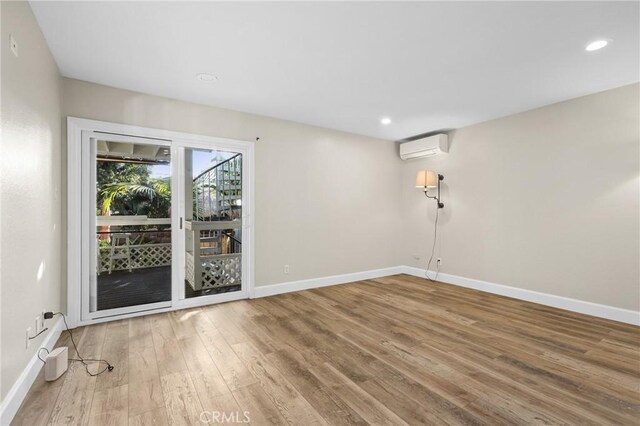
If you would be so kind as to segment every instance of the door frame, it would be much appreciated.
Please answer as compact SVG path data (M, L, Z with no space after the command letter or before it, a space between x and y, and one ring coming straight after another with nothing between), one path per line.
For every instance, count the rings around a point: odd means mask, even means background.
M81 202L81 235L91 235L91 238L81 238L81 264L82 272L80 289L81 297L81 321L91 321L97 319L123 315L136 312L171 307L173 300L102 310L91 311L91 307L97 302L97 290L94 296L95 300L91 298L91 287L97 287L97 280L96 271L97 267L96 256L97 247L95 235L96 223L95 206L88 207ZM82 179L82 195L88 194L90 200L96 200L96 189L95 185L96 173L96 146L92 141L104 137L105 133L81 130L81 153L82 163L91 165L81 169ZM171 142L167 140L118 135L112 135L109 139L115 142L129 142L137 144L150 144L171 147ZM180 259L172 256L171 268L173 285L173 272L179 265ZM174 203L176 198L172 190L171 211L171 217L175 217L177 210ZM174 246L177 238L172 218L172 247ZM171 179L173 180L174 165L172 158L171 167Z
M210 142L193 141L173 139L172 154L177 159L175 172L178 178L177 183L181 188L185 187L186 172L184 168L185 162L185 150L192 149L217 150L242 154L242 212L241 225L243 232L242 242L243 247L241 261L242 286L241 291L194 297L188 299L184 298L184 286L172 287L172 299L178 305L183 308L246 298L253 294L252 260L253 238L253 228L250 223L253 209L252 189L247 190L244 188L252 188L253 162L247 159L252 158L252 143L248 146L241 146L233 141L218 140L213 147ZM186 248L184 234L181 234L181 238L176 243L175 247L180 264L184 266ZM186 199L184 191L179 191L179 197L176 204L179 212L178 218L188 219L184 217ZM184 268L178 268L178 282L185 282ZM245 277L251 277L251 287L244 284ZM244 250L245 242L250 249Z
M254 214L255 197L254 192L254 142L244 141L180 132L115 123L72 117L67 117L67 295L67 317L70 327L85 325L148 314L152 312L163 312L253 297L255 285L254 262L255 245ZM185 148L219 149L243 153L243 238L247 243L243 255L243 286L241 291L181 300L176 298L178 293L174 284L185 277L181 266L184 261L184 239L180 232L174 232L173 247L179 254L180 264L172 269L172 297L171 306L152 310L123 313L94 319L82 320L82 252L83 248L82 211L83 178L82 173L82 131L116 135L120 137L132 136L138 138L146 138L163 140L171 144L172 168L172 183L178 177L182 180L184 172L182 163ZM172 204L178 210L181 206L177 191L172 191ZM180 231L179 221L180 215L172 215L172 229Z

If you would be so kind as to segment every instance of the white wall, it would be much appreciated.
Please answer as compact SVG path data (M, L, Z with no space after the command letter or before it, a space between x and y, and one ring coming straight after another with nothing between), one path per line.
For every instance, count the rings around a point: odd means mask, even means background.
M57 311L63 309L63 270L61 221L61 81L58 70L27 2L1 2L1 87L2 131L0 181L1 298L1 367L0 394L3 399L47 334L34 340L28 350L25 346L25 328L35 326L35 317L45 309ZM13 34L18 43L19 56L15 57L9 47L8 34Z
M424 268L431 248L435 204L414 187L415 173L421 169L432 169L444 174L444 209L440 211L441 239L438 255L443 259L441 271L450 274L632 310L640 311L640 135L639 84L634 84L456 130L450 135L451 149L448 155L404 163L402 167L404 246L402 263ZM412 254L419 254L420 261L414 260Z
M63 115L250 141L260 138L256 145L255 195L256 286L398 266L401 228L400 161L391 142L270 118L163 98L64 78ZM286 264L290 265L290 273L285 275L282 268Z

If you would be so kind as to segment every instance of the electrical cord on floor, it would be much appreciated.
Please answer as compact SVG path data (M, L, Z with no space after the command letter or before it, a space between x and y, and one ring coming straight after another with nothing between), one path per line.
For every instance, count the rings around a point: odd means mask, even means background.
M47 352L47 356L50 353L49 350L43 347L42 347L38 350L37 355L37 356L45 365L46 363L46 361L40 357L40 353L43 349L44 350Z
M94 359L84 358L80 355L71 330L68 325L65 314L61 312L46 312L44 315L44 319L50 319L57 315L61 315L63 319L65 326L67 332L68 332L76 354L78 358L69 358L69 361L81 362L85 367L86 372L91 376L97 376L107 371L111 371L115 368L109 362L103 359ZM105 363L106 367L102 370L96 373L89 372L89 362ZM46 361L40 357L40 352L43 350L47 351L47 355L50 352L45 348L39 348L37 355L42 362L46 364Z
M430 266L432 262L434 256L438 233L438 224L439 212L440 208L438 207L436 210L436 215L435 219L433 243L431 253L425 272L425 277L430 281L435 282L437 279L439 273L440 263L438 260L436 263L436 273L433 280L429 275Z

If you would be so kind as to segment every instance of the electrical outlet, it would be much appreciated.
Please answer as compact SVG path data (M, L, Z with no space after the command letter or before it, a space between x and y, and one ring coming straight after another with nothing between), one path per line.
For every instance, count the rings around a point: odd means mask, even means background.
M32 327L28 327L26 330L26 348L28 349L30 345L31 340L30 338L32 329L30 328Z
M41 330L45 328L45 315L44 315L47 310L43 308L40 317L40 328Z
M10 46L11 50L16 57L18 57L18 46L16 41L13 35L11 34L9 35L10 41Z
M442 260L441 258L437 258L437 263L440 267L442 264Z
M285 265L284 264L283 269L284 274L289 274L290 270L289 265Z

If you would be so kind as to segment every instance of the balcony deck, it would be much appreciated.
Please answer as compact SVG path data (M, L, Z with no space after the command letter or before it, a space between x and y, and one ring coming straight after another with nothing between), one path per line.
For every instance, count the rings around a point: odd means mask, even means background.
M98 311L161 302L171 300L171 270L172 256L171 229L161 229L171 224L171 218L149 218L145 216L97 216L97 223L101 230L97 234L101 242L98 251L97 267L99 272L97 283L97 305ZM201 222L186 221L186 236L192 251L185 253L186 270L185 293L186 298L230 292L240 290L241 272L241 241L222 232L229 229L240 229L242 221L237 220ZM223 243L222 238L226 238L224 253L221 247ZM132 227L145 227L145 229L130 230ZM111 238L103 242L107 235Z
M158 267L135 269L131 272L124 270L115 270L110 275L106 272L99 274L97 283L98 303L98 311L102 310L132 306L171 300L171 267L166 265ZM185 281L185 294L186 298L210 295L240 290L240 285L221 288L212 288L198 291L194 291L189 284Z
M135 269L131 272L124 270L117 270L109 274L105 272L98 276L97 287L98 299L97 297L98 310L102 310L125 307L171 300L171 266L163 266L162 267Z

